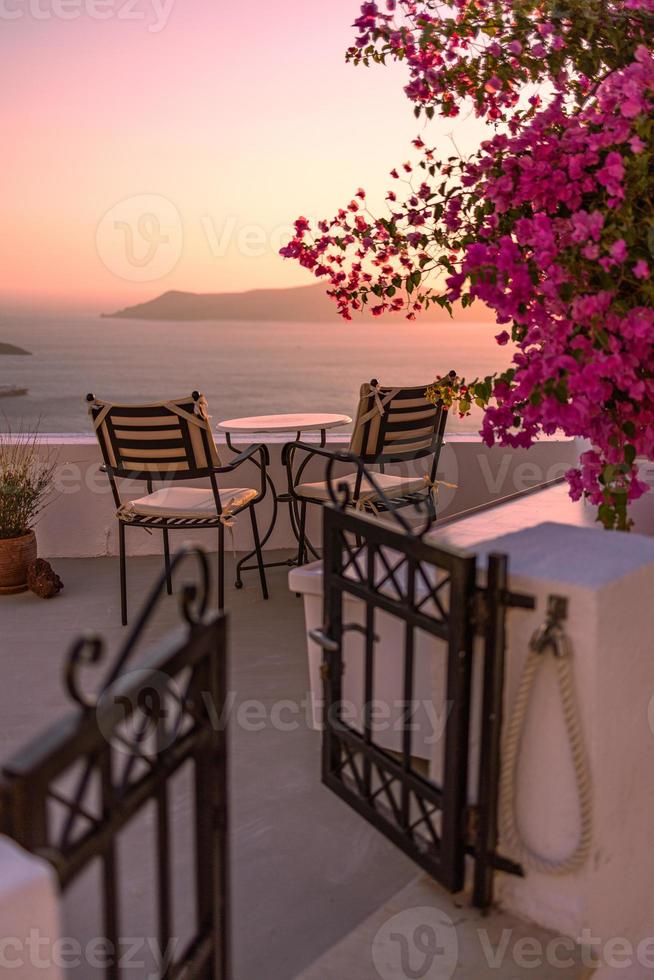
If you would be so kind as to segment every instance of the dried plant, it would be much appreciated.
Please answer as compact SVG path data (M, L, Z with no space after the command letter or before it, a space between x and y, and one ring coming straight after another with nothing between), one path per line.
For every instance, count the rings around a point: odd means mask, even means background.
M0 431L0 539L8 539L21 536L32 530L38 516L51 500L56 462L43 447L38 431L28 432L21 429L17 431Z

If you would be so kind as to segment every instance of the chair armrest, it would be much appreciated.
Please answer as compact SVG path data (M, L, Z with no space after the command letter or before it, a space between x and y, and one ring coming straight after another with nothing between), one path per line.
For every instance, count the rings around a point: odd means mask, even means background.
M300 500L295 491L299 483L306 467L313 457L319 457L327 460L327 470L329 474L334 463L343 462L351 462L358 468L363 466L361 460L347 451L329 450L314 444L308 444L297 440L284 445L282 451L282 461L286 468L287 474L288 492L295 500ZM306 454L293 474L293 466L296 450Z
M261 464L266 466L270 464L270 458L268 449L263 443L252 444L232 459L228 464L215 469L215 473L229 472L248 460L253 458L256 454L260 455Z
M234 471L245 462L250 461L260 470L261 478L261 485L257 502L265 497L267 486L267 468L270 463L270 457L268 449L263 443L253 444L236 456L226 465L214 468L213 472L217 474L226 474ZM258 455L259 459L254 458Z
M341 454L337 451L332 450L328 450L315 444L307 444L300 441L293 441L285 444L282 448L281 455L282 463L287 466L295 451L300 449L310 455L318 455L327 458L340 458Z

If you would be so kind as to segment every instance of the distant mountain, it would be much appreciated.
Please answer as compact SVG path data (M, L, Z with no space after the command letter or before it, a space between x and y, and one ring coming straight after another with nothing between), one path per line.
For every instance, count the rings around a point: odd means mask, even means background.
M243 292L203 294L179 291L169 291L149 301L129 307L110 314L102 314L103 317L127 319L196 321L205 320L292 321L335 321L339 319L334 302L326 295L324 286L319 284L302 287L271 289L261 289ZM465 309L459 308L454 312L458 322L478 322L492 321L492 315L481 303ZM449 313L437 307L429 310L422 316L429 322L444 322L449 320ZM373 316L367 311L363 316L370 320Z
M31 355L31 352L9 343L0 342L0 355Z

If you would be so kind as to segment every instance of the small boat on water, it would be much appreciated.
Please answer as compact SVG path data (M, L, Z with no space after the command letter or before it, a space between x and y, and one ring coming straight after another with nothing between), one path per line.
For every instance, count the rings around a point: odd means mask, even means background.
M27 388L14 385L0 385L0 397L8 397L25 395L29 392Z

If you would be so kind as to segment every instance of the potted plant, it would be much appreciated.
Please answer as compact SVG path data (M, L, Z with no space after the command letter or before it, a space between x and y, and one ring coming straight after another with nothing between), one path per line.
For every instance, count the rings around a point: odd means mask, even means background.
M55 465L52 459L42 453L38 433L14 432L0 432L0 595L21 592L27 589L27 567L37 558L37 545L34 527L37 517L47 503L52 489Z

